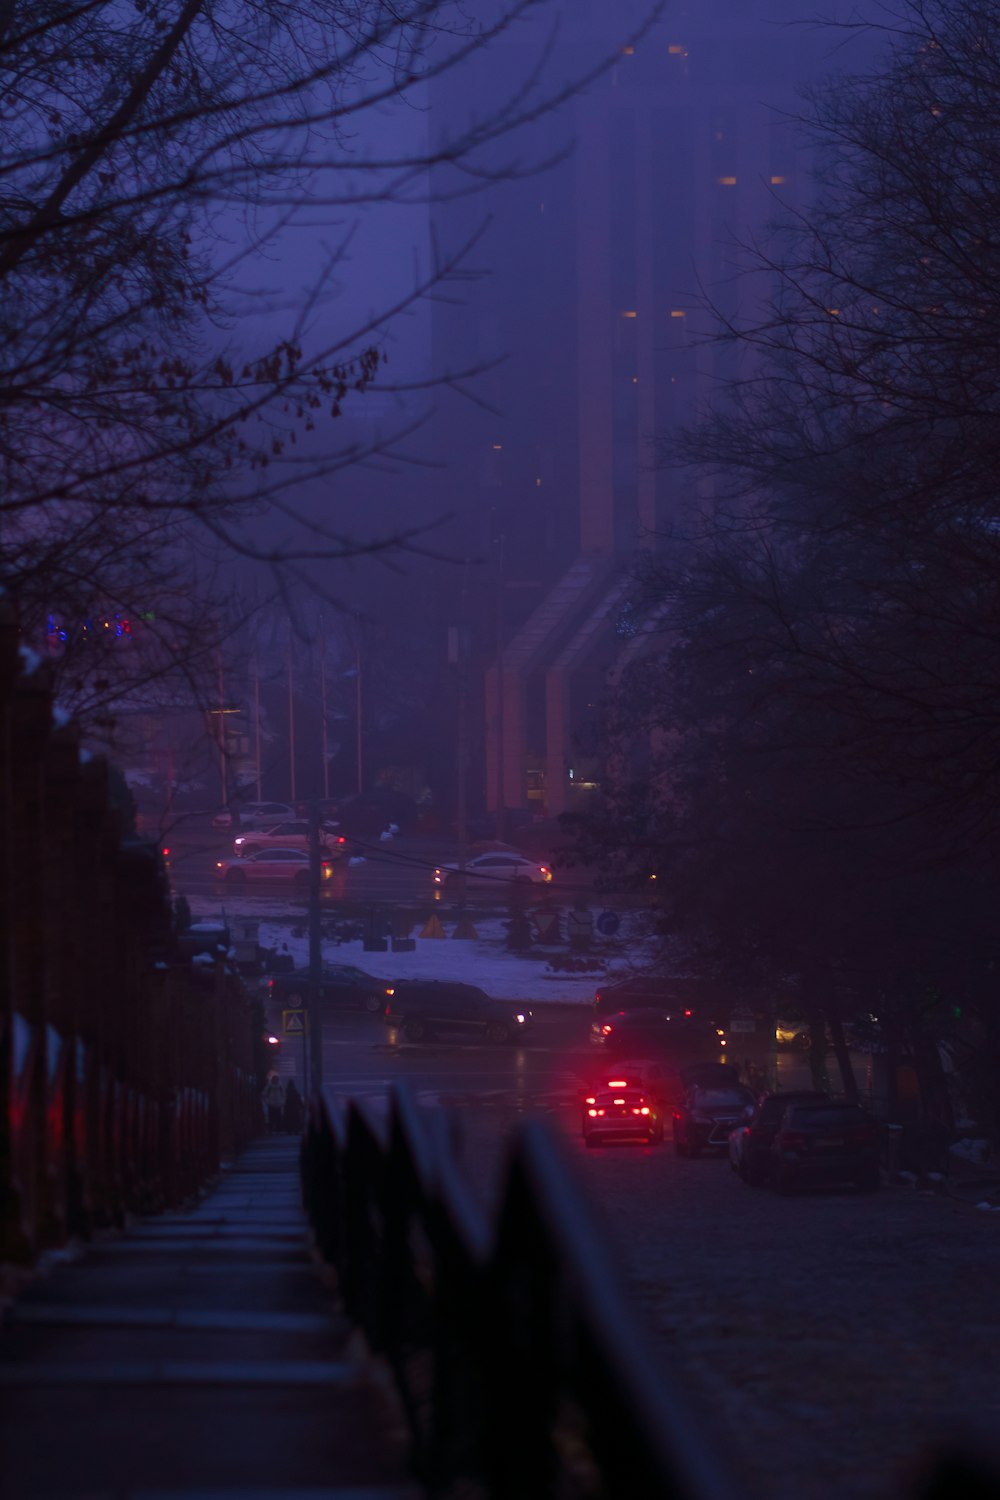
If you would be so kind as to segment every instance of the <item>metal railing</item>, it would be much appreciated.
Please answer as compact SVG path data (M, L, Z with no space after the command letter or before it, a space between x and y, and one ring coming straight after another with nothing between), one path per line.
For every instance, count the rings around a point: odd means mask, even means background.
M592 1218L545 1126L529 1122L513 1138L499 1210L490 1228L457 1173L444 1133L444 1116L423 1116L403 1087L390 1094L388 1120L379 1123L354 1101L343 1111L313 1102L302 1151L303 1195L320 1254L335 1267L346 1309L392 1368L412 1433L414 1470L434 1494L471 1484L491 1500L617 1500L628 1495L706 1500L734 1500L748 1492L729 1475L691 1411L652 1363Z
M651 1359L595 1223L547 1127L528 1122L512 1137L499 1209L489 1225L457 1173L444 1115L421 1112L404 1086L389 1093L387 1117L377 1117L355 1100L341 1110L313 1100L301 1149L303 1194L318 1252L335 1269L345 1309L364 1331L372 1350L388 1362L409 1423L414 1471L431 1495L482 1500L746 1500L751 1491L744 1479L737 1481L690 1407ZM914 1500L1000 1495L995 1454L982 1452L977 1436L965 1434L910 1468L905 1491Z
M43 1250L124 1222L128 1215L149 1213L188 1202L260 1126L258 1055L261 1027L239 979L221 962L197 974L175 954L170 896L157 848L129 836L106 762L81 752L77 729L54 722L51 681L43 663L25 672L14 619L0 609L0 1240L0 1266L29 1267Z

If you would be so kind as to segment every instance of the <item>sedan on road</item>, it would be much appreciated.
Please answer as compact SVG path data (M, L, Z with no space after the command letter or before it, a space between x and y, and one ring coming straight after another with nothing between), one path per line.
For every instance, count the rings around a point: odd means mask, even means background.
M522 1004L493 999L477 986L463 983L413 980L400 982L385 989L384 1023L400 1032L407 1041L417 1042L445 1035L461 1038L479 1038L498 1044L523 1039L530 1031L533 1013Z
M264 850L279 848L296 849L308 852L310 845L310 824L308 820L293 820L282 821L273 827L237 836L234 840L234 854L244 859ZM337 832L337 824L324 823L320 825L319 836L320 847L326 854L346 853L346 838Z
M642 1087L627 1078L612 1079L585 1097L582 1118L582 1133L585 1145L592 1147L610 1139L640 1139L651 1145L661 1143L664 1136L663 1116L653 1097L647 1094Z
M786 1108L792 1103L824 1103L829 1101L829 1095L821 1091L804 1090L761 1094L748 1121L734 1130L729 1137L729 1153L731 1169L749 1186L759 1186L764 1182L768 1165L770 1148Z
M740 1084L720 1086L696 1084L687 1090L673 1111L673 1136L675 1155L695 1158L705 1150L727 1151L729 1134L753 1112L754 1100L751 1091Z
M595 1039L601 1043L606 1054L618 1056L668 1056L680 1062L705 1061L721 1062L726 1040L720 1030L708 1022L681 1015L643 1009L634 1011L624 1011L606 1016Z
M387 992L387 984L355 966L323 964L319 999L321 1004L344 1008L361 1009L373 1014L380 1013L384 1008ZM298 969L289 973L274 975L268 980L268 993L271 1000L284 1006L295 1008L304 1005L308 994L309 969Z
M767 1166L768 1178L780 1193L786 1194L802 1187L850 1181L863 1191L872 1191L880 1187L879 1132L877 1121L857 1104L833 1101L790 1104L785 1110L770 1148Z
M273 848L240 859L216 861L215 878L230 887L241 887L249 883L278 884L289 884L304 890L308 888L310 872L309 853L291 848ZM323 859L320 866L321 885L333 876L333 863L328 859Z
M552 882L552 872L549 866L515 853L493 852L480 855L467 861L465 867L466 882L477 887L510 883L525 885L544 885ZM461 872L458 864L453 863L435 867L432 882L439 888L452 888L458 884Z
M212 819L213 828L227 829L233 826L244 829L255 829L266 828L294 817L294 809L287 804L278 802L257 802L244 803L234 808L222 808Z

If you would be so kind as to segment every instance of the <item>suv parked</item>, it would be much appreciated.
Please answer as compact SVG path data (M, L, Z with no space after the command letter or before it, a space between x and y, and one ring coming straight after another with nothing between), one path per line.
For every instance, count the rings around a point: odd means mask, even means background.
M446 1034L461 1037L481 1037L490 1042L500 1044L524 1037L530 1030L533 1013L522 1004L494 999L477 986L464 983L414 980L401 982L385 989L384 1021L388 1026L398 1029L407 1040L415 1042Z
M764 1182L768 1168L770 1149L786 1109L791 1104L824 1104L830 1102L830 1095L821 1091L803 1091L772 1092L761 1095L748 1122L734 1130L729 1137L730 1166L748 1186L759 1186Z

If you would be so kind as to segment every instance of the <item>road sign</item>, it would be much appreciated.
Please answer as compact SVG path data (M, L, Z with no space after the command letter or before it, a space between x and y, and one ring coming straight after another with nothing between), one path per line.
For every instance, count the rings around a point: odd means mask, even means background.
M303 1007L304 1003L303 995L298 994L294 994L288 997L288 1006L292 1009L299 1009Z
M282 1014L283 1022L283 1032L287 1035L303 1035L306 1028L306 1018L304 1013L300 1008L291 1010L283 1010Z
M620 916L613 911L605 910L598 915L595 924L599 933L604 936L611 937L617 933L620 925Z

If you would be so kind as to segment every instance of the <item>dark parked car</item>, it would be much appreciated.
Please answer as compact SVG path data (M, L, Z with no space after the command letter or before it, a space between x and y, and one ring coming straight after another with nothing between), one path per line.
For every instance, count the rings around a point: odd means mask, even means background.
M359 968L348 965L323 965L319 1002L344 1008L362 1009L371 1013L382 1012L386 1001L387 985ZM268 992L271 999L293 1009L305 1003L308 993L309 974L307 969L299 969L289 973L275 974L268 980Z
M769 1150L768 1177L780 1193L788 1193L800 1187L850 1181L863 1191L872 1191L880 1187L879 1130L876 1121L857 1104L828 1101L820 1103L796 1103L786 1108Z
M385 989L384 1019L387 1025L398 1029L407 1040L415 1042L442 1035L477 1037L499 1044L523 1038L530 1031L533 1013L522 1004L494 999L476 986L464 983L414 980L400 982Z
M704 1150L727 1151L729 1134L739 1124L747 1119L754 1106L752 1092L738 1083L721 1085L697 1083L688 1088L673 1111L673 1137L675 1154L684 1157L697 1157Z
M744 1182L751 1186L760 1186L765 1178L771 1145L786 1109L792 1103L821 1104L829 1101L829 1095L820 1091L788 1091L761 1095L748 1122L733 1131L729 1139L730 1164Z
M668 1056L680 1062L719 1061L726 1044L724 1038L710 1022L653 1010L642 1009L609 1014L602 1023L601 1038L606 1054L622 1057Z

